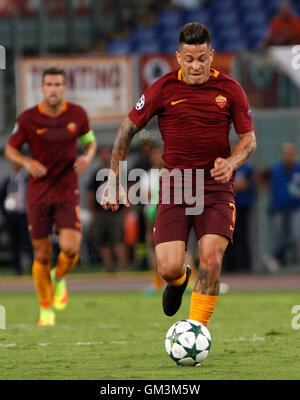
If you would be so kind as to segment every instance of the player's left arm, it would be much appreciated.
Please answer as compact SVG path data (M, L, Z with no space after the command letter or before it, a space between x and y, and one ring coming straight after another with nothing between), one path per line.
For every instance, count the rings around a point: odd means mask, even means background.
M76 172L77 173L82 173L86 172L89 166L95 155L97 147L97 142L96 144L95 136L93 130L89 130L86 134L80 136L79 139L83 148L83 154L76 159L73 166Z
M227 158L218 157L214 163L214 167L211 171L211 174L218 183L226 183L231 179L233 172L239 168L251 155L256 150L256 138L253 126L252 112L246 94L238 82L233 82L231 88L231 107L230 105L231 115L235 128L240 140L234 152Z
M214 167L211 171L211 176L219 183L227 183L231 179L233 172L238 169L241 165L247 161L249 157L253 154L256 149L256 137L254 131L250 131L250 132L239 134L240 141L237 146L234 152L227 159L219 157L215 160Z

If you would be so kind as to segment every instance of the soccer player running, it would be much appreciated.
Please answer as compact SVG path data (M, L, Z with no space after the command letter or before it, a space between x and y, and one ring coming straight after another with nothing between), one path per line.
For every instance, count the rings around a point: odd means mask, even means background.
M249 157L257 147L250 107L246 96L240 85L231 77L211 67L214 51L211 47L211 39L207 28L199 23L189 23L181 27L176 55L180 69L165 75L148 88L124 121L119 129L114 145L111 163L111 176L116 175L116 187L120 186L118 163L124 160L133 137L156 114L164 143L164 154L165 170L204 169L204 205L203 212L196 215L187 215L185 202L178 204L174 201L169 204L163 204L161 192L154 227L154 243L159 273L167 283L163 295L163 309L166 315L171 316L177 312L181 304L184 291L187 286L191 270L184 262L185 250L190 229L194 226L199 248L199 275L191 296L189 318L207 325L214 310L218 299L222 258L228 242L232 240L235 220L235 207L233 187L234 173ZM124 192L114 201L107 188L114 186L112 177L101 201L102 206L106 209L118 210L120 199L128 206ZM229 133L232 121L240 140L234 152L230 154ZM193 187L197 184L194 178Z
M81 106L64 101L64 95L67 88L65 70L54 67L47 69L43 72L41 88L43 95L43 101L37 105L22 112L18 118L5 150L5 156L11 161L23 166L30 174L27 191L27 213L29 230L34 252L34 260L32 270L33 277L40 305L40 316L38 324L42 326L50 326L55 325L55 310L63 310L67 304L67 293L65 277L78 261L82 235L81 230L79 205L80 195L77 174L86 172L95 154L96 144L94 133L90 128L87 113ZM60 252L57 259L56 267L51 270L51 236L55 225L59 238ZM21 148L27 142L31 158L21 154ZM77 145L78 137L83 147L83 154L77 158ZM52 294L52 284L54 290Z

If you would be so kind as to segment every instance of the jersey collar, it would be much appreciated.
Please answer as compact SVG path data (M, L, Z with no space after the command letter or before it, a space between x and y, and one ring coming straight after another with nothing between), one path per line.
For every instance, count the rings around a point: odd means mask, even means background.
M38 109L41 114L47 115L44 109L43 102L40 102L38 105ZM62 108L62 110L60 114L59 115L67 110L68 106L68 103L65 101L63 101Z
M211 76L215 78L217 78L219 74L219 71L215 70L217 69L211 68L210 73ZM182 69L179 69L177 74L177 78L180 82L182 79Z

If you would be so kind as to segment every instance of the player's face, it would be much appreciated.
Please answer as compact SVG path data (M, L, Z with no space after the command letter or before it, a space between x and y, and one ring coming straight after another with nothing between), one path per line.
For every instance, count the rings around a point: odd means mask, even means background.
M64 76L59 74L55 75L52 75L48 74L50 75L45 75L41 88L42 91L44 96L44 100L47 104L49 107L53 107L54 108L62 104L64 94L66 90L66 86L64 78Z
M191 85L201 85L209 79L210 75L210 71L214 50L206 43L201 44L182 44L179 49L176 53L177 60L181 68L182 72L182 79L187 83Z

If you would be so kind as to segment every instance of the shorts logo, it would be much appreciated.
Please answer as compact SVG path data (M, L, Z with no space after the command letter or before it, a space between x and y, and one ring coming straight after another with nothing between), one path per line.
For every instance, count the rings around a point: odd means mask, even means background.
M137 102L135 107L137 110L141 110L144 106L145 102L145 97L146 96L142 95L138 102Z
M229 204L228 202L230 208L233 210L232 217L233 227L231 224L229 227L230 230L234 231L234 226L236 219L236 208L234 203L229 202Z
M220 95L216 97L215 100L217 104L220 108L225 108L227 104L227 98L224 96Z
M71 122L67 125L67 129L72 133L74 133L76 131L77 125L76 123L72 122Z
M40 128L42 129L37 129L36 132L38 135L41 135L45 133L48 129L49 128Z
M248 108L246 114L247 112L247 116L250 117L251 117L252 113L252 112L251 108Z

